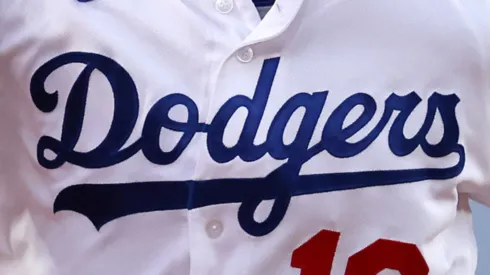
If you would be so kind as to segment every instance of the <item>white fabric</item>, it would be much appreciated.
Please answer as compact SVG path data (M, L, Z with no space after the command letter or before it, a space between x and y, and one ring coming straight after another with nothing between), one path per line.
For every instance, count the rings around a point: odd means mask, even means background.
M262 21L251 0L235 0L232 11L225 14L219 13L213 0L140 1L120 0L96 0L89 2L41 0L0 0L0 274L5 275L257 275L299 275L301 270L291 266L292 252L323 229L341 233L331 271L332 275L345 275L348 258L380 238L415 244L423 255L432 275L471 275L475 273L477 253L467 201L471 198L490 205L490 19L490 2L483 0L458 1L320 0L278 0ZM117 164L100 168L88 168L67 162L55 169L48 169L39 163L37 155L38 142L44 135L60 140L67 101L75 81L88 65L75 63L60 67L47 77L44 87L50 94L58 90L59 102L52 112L43 112L32 102L30 85L34 73L50 60L68 52L96 53L116 61L130 74L138 90L139 108L136 124L124 148L134 143L141 137L147 115L159 99L178 92L193 100L198 108L199 122L209 124L226 101L240 94L252 99L264 60L281 57L255 141L256 145L264 143L273 120L285 102L297 94L329 91L310 143L311 147L321 141L324 125L337 107L354 94L363 93L374 97L377 107L373 118L348 141L354 143L367 136L381 119L390 94L402 96L414 92L422 99L408 119L403 131L407 138L414 136L424 123L429 99L435 92L445 95L455 94L460 100L456 107L459 135L457 143L464 148L464 170L448 179L433 179L390 185L293 196L285 217L271 233L258 237L247 234L237 219L240 202L219 203L197 208L139 213L112 220L98 230L88 218L74 211L53 212L55 199L65 188L85 183L123 183L196 180L196 184L212 179L264 178L285 162L268 154L253 162L238 158L221 163L213 159L207 145L208 133L198 132L175 163L164 165L152 163L141 151ZM390 150L389 136L397 111L370 146L355 156L340 158L323 151L301 166L301 175L452 167L462 159L455 153L440 157L431 157L419 146L407 156L397 156ZM74 151L87 152L97 147L107 134L113 118L115 97L106 75L97 70L91 74L82 132ZM229 147L235 145L242 131L247 112L242 108L230 119L222 141ZM284 143L294 141L304 111L299 109L284 130ZM181 138L182 132L163 129L159 146L169 152ZM436 145L444 135L442 117L437 113L426 139ZM255 215L258 222L268 216L273 201L269 200L260 205ZM182 105L169 112L172 120L186 122L188 114ZM249 63L239 61L235 55L247 47L253 49L253 57ZM360 106L349 114L344 127L355 121L362 111ZM48 150L47 157L53 159L56 155ZM100 201L85 202L96 207ZM381 274L398 274L391 269Z

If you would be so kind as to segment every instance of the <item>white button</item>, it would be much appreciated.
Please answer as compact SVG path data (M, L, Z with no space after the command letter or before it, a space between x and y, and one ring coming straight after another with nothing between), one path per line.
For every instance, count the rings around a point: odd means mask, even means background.
M232 11L233 7L234 7L233 0L216 0L215 5L216 10L223 14L226 14Z
M249 47L248 47L239 51L236 57L237 57L238 60L244 63L246 63L250 62L253 58L254 54L253 50Z
M206 231L209 238L215 239L219 237L223 232L223 225L220 221L214 220L213 220L206 225Z

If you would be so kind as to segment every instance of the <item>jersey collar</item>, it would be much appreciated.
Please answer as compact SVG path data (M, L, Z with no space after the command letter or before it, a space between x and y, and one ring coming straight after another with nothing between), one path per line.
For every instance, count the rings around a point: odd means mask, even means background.
M254 4L251 0L236 0L238 4L244 8L243 10L254 9L253 16L255 17L256 25L252 31L245 39L244 44L251 44L260 42L271 39L278 36L286 30L294 19L295 19L305 0L276 0L267 14L261 21Z

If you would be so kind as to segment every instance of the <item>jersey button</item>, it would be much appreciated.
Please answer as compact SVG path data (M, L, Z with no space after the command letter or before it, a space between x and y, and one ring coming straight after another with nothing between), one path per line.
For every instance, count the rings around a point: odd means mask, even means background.
M253 59L254 53L252 49L253 48L248 47L243 49L242 49L238 52L236 56L239 61L243 63L247 63L251 61Z
M223 232L223 225L220 221L214 220L212 221L210 221L206 226L206 232L208 236L209 237L213 239L220 237Z
M233 7L234 7L233 0L216 0L215 5L216 10L221 13L224 14L226 14L232 11Z

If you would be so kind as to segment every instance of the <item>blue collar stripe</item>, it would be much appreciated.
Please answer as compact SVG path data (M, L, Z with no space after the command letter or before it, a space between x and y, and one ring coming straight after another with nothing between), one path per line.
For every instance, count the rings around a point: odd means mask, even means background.
M272 6L274 4L275 0L253 0L254 3L256 7L261 7Z

